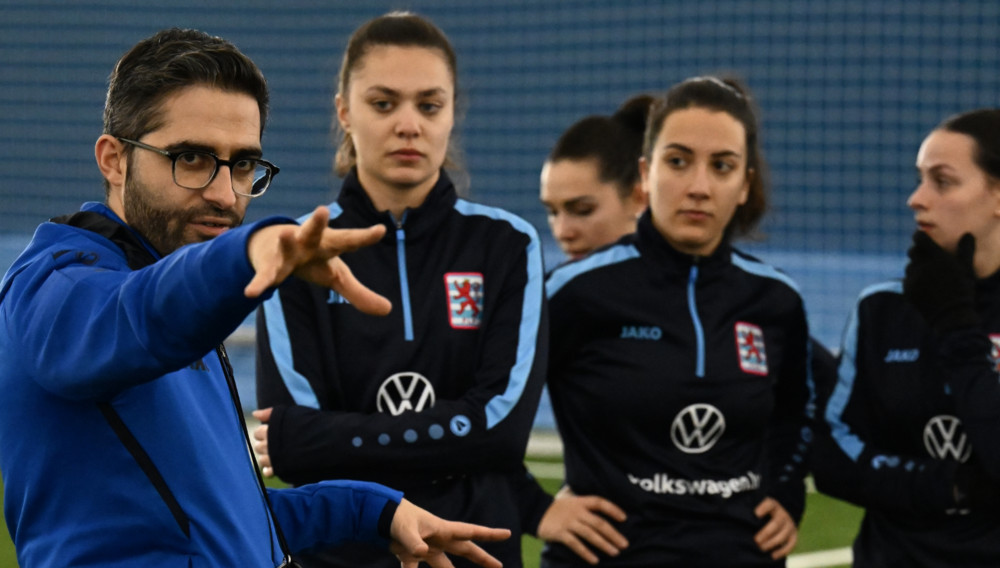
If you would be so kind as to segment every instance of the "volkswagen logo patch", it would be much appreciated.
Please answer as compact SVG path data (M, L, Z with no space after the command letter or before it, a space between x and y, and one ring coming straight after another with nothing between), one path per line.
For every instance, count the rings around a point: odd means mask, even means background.
M401 372L391 376L383 382L378 391L376 404L379 412L386 413L397 416L408 410L419 412L432 407L435 402L435 392L429 380L421 374L414 372Z

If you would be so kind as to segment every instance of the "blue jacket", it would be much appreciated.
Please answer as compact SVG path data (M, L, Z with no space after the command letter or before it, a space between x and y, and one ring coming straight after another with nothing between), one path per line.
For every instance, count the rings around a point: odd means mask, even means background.
M288 221L274 218L228 232L207 243L185 246L163 259L104 205L88 202L82 209L105 230L103 234L66 223L44 222L0 283L0 469L4 477L4 514L22 566L276 566L282 558L272 523L278 521L294 551L348 540L382 541L376 528L383 512L401 495L378 485L334 482L288 490L270 490L271 515L255 472L239 415L227 385L227 365L221 343L260 302L241 293L254 274L245 253L248 236L264 225ZM149 266L132 270L141 256Z

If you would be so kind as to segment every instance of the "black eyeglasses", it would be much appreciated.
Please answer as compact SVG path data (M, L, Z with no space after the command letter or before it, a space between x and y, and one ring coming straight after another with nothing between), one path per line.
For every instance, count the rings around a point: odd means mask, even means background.
M172 152L130 139L117 138L122 142L163 155L172 161L172 173L174 182L181 187L196 190L204 189L214 180L221 166L228 166L230 170L232 186L235 193L250 197L258 197L266 191L275 175L280 171L278 167L265 160L257 158L243 158L236 160L224 160L210 152L195 150L187 150Z

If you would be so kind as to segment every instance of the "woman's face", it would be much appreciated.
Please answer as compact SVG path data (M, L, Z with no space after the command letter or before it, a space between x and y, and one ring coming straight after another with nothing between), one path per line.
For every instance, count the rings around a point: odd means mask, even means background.
M644 188L648 195L654 224L671 246L683 253L702 256L711 255L722 241L725 230L739 206L747 201L749 190L747 163L746 133L742 123L727 113L696 107L673 111L667 116L653 148L650 159L643 158L640 164Z
M546 210L548 222L553 235L563 252L571 258L579 258L602 246L612 243L622 236L635 231L637 218L645 206L645 197L638 186L634 188L629 196L623 199L616 183L600 181L597 159L572 160L564 159L553 162L546 162L541 173L540 199Z
M919 184L906 202L914 212L918 229L924 231L942 248L954 252L961 236L968 232L976 238L977 252L988 247L1000 237L1000 184L993 180L974 162L975 142L969 135L944 130L935 130L928 135L918 151L916 166L919 176Z
M443 53L436 49L408 46L374 46L358 63L350 75L347 95L339 94L336 99L338 119L344 131L350 133L355 147L358 176L363 186L371 192L383 189L429 191L437 180L447 153L450 135L454 124L454 80Z

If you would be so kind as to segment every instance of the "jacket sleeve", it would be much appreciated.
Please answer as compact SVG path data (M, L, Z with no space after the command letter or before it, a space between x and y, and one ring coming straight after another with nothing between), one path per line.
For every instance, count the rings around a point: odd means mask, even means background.
M801 519L805 504L805 490L804 479L807 473L807 460L812 436L809 419L814 389L813 385L811 348L805 314L800 302L787 336L789 340L784 347L788 354L775 384L775 406L769 421L767 446L768 450L768 494L779 502L798 524Z
M2 322L10 331L7 337L18 338L19 344L8 351L34 360L25 362L21 368L35 369L31 377L52 394L76 400L108 400L124 390L179 369L204 356L231 334L260 301L243 296L243 289L254 273L245 252L248 236L259 227L282 220L272 219L225 233L212 241L185 246L151 265L134 271L128 268L120 250L112 242L66 235L67 249L47 256L11 278L4 290ZM43 225L43 230L61 230Z
M542 518L554 500L553 496L546 492L532 474L525 469L518 475L519 485L513 490L519 499L519 507L521 519L521 526L525 532L537 537L538 527Z
M338 480L334 481L325 481L296 488L278 489L268 489L268 495L276 521L280 527L293 554L335 546L347 542L367 542L387 548L389 543L387 527L392 519L384 519L383 515L395 512L395 507L402 499L402 493L374 483Z
M844 336L835 384L819 407L824 419L820 424L813 450L812 471L817 488L824 493L859 505L898 514L942 514L955 507L954 486L958 463L949 461L935 460L927 456L900 455L877 445L874 440L881 421L868 403L867 384L878 379L867 372L864 351L859 348L871 332L866 325L886 325L882 318L864 317L865 303L862 299L851 314Z
M482 350L468 389L455 399L437 399L433 407L394 416L388 414L322 410L304 405L298 398L295 405L275 405L269 425L269 450L276 474L293 484L331 478L366 478L396 486L419 476L424 480L465 473L502 470L511 471L520 467L543 385L548 336L547 309L542 293L543 275L540 246L533 228L519 246L508 251L508 260L497 259L506 268L496 274L502 278L491 306L484 306ZM272 300L286 303L279 312L264 308L265 319L280 317L291 320L288 310L307 307L286 295L284 288ZM315 383L305 374L317 371L306 360L301 368L296 360L293 370L304 382ZM301 330L291 341L316 341L317 330ZM276 381L274 368L263 370L262 381ZM428 342L423 349L440 348ZM353 356L379 356L377 352ZM315 349L325 348L316 342Z

